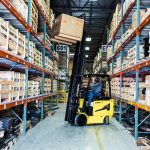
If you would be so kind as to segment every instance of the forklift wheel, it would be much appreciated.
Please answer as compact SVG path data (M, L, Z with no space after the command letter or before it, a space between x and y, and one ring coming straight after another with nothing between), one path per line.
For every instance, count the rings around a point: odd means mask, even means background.
M78 114L75 118L75 124L78 126L85 126L87 122L87 119L85 115L83 114Z
M107 115L104 119L104 123L105 125L109 125L109 117Z

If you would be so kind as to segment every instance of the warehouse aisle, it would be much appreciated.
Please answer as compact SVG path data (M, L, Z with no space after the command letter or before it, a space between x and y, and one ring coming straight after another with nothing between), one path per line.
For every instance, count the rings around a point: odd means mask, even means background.
M130 150L138 150L137 146L135 144L134 140L132 136L128 134L124 127L123 127L114 119L110 126L102 126L104 125L99 126L95 126L79 127L71 126L67 123L64 122L64 116L65 106L61 105L59 110L56 112L54 116L48 118L41 122L35 127L29 131L25 137L20 138L16 145L11 149L14 150Z

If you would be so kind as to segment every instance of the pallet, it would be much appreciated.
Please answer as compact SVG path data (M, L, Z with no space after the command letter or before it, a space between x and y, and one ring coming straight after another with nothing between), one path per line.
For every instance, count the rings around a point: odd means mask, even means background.
M38 25L34 20L35 19L31 18L31 26L33 30L37 33Z
M47 10L46 11L46 7L47 9L46 4L44 0L38 0L39 6L40 4L41 9L44 13L46 16Z
M9 25L9 38L8 47L8 51L10 51L15 54L17 55L18 45L18 29L15 29L13 26Z
M19 99L24 99L25 97L25 91L19 91Z
M63 41L53 38L51 38L51 41L57 43L61 44L72 45L72 43L67 42Z
M29 2L31 3L31 5L30 9L31 15L31 19L34 20L35 23L38 24L38 10L33 0ZM26 3L28 3L28 0L25 0ZM32 26L32 23L31 24Z
M14 82L5 80L0 80L0 103L6 102L10 102L12 100L13 86Z
M0 48L5 49L3 50L8 50L8 46L9 36L9 22L5 21L4 19L0 18Z
M48 47L51 47L52 43L51 45L51 40L48 34L46 32L46 43Z
M14 71L0 71L0 80L10 81L14 81Z
M26 40L25 42L25 36L20 33L18 33L18 53L17 51L18 56L19 56L24 59L25 57L25 50L26 42L25 44Z
M55 113L55 111L53 109L52 111L48 111L47 116L49 116L49 117L54 115Z
M71 36L70 38L68 37L58 35L58 36L53 37L57 40L64 41L70 43L76 44L78 42L76 40L72 40Z
M25 0L10 0L11 4L15 7L22 17L27 21L28 17L27 19L28 15L28 7L24 1Z
M19 91L17 90L18 91L13 91L12 96L12 100L19 100Z

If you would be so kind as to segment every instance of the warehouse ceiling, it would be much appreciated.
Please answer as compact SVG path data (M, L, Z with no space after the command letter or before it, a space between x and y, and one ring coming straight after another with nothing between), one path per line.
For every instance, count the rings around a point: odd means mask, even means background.
M96 55L101 44L106 44L107 32L107 26L109 23L112 17L112 12L113 14L116 3L116 0L62 0L52 0L51 2L52 8L56 17L62 13L63 13L78 17L84 14L86 15L85 20L85 29L87 36L91 37L92 39L92 41L91 42L87 42L86 41L85 46L91 47L89 51L85 51L85 54L89 56L86 60L85 67L87 66L91 69L94 58ZM71 46L70 50L71 50L72 53L75 49L75 46Z

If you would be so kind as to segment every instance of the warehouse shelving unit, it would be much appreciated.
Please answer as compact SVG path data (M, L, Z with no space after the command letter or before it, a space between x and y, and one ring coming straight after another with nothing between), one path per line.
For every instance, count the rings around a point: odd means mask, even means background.
M16 100L11 102L5 103L1 103L0 106L0 110L4 110L10 108L20 105L24 105L23 116L23 135L27 134L26 133L26 124L27 104L31 102L39 100L38 101L40 102L41 110L41 120L43 120L43 117L44 99L50 97L56 96L58 94L53 92L53 86L51 86L51 93L47 94L44 93L44 82L45 76L51 77L52 81L56 74L49 70L45 69L45 55L47 55L51 57L51 59L55 59L57 62L59 61L55 54L47 44L46 46L46 31L50 36L51 28L51 27L47 20L47 19L44 13L41 9L40 5L39 5L37 0L33 0L37 8L40 15L39 17L40 23L43 27L42 29L44 33L43 39L41 39L38 35L33 29L30 24L31 13L30 10L32 0L28 0L28 21L26 22L25 20L15 8L11 3L9 0L0 0L1 3L5 6L8 11L3 12L2 10L0 13L2 15L5 13L9 13L9 18L3 18L16 28L27 37L28 41L28 52L30 51L29 46L29 42L30 40L34 42L38 48L42 53L43 64L41 65L44 67L39 67L32 63L28 62L28 56L25 60L16 55L4 50L0 49L0 58L1 56L0 66L8 70L12 70L20 72L25 72L26 79L25 98L20 100ZM33 74L40 75L42 78L42 94L36 97L28 97L28 80L29 74Z
M107 45L102 45L101 49L99 50L100 58L99 57L98 61L94 67L93 65L93 69L94 73L98 74L98 73L102 74L106 74L107 68L107 66L104 66L103 62L104 64L107 60L107 51L105 51L105 48L107 50Z
M138 140L138 135L141 134L148 134L148 132L139 132L138 128L147 119L150 115L149 115L145 118L139 124L139 116L138 112L140 108L148 112L150 112L150 106L143 104L139 103L139 76L141 75L145 75L150 74L149 70L150 64L150 58L145 59L143 60L139 60L139 52L141 40L141 38L145 37L146 34L147 36L147 31L149 31L150 27L150 13L140 24L140 11L141 5L142 3L142 8L145 7L149 8L150 6L150 2L146 0L134 0L129 7L124 15L123 14L123 9L121 14L122 18L119 24L113 34L112 39L108 42L107 46L112 45L112 55L107 61L108 64L112 63L112 68L111 72L112 74L112 78L119 77L120 77L120 96L118 97L117 98L114 94L114 99L119 100L119 119L120 123L122 120L122 116L123 112L122 107L122 103L126 103L135 107L135 111L134 118L135 118L134 133L135 139ZM130 76L135 77L136 84L135 91L135 99L136 100L132 101L128 99L124 99L122 96L122 93L123 77L128 77ZM116 40L121 38L125 31L128 29L132 22L131 20L132 16L135 11L136 9L136 23L137 27L134 31L121 45L115 52L114 49L114 45ZM127 51L134 46L135 44L136 46L136 63L135 65L123 70L122 67L123 60L123 56L125 56ZM114 73L114 64L116 57L120 58L120 69L121 70L116 73ZM123 6L124 0L121 0L121 7L123 8Z
M60 45L56 48L60 53L61 59L59 67L59 70L61 70L59 73L59 85L58 83L59 93L58 102L61 103L66 103L67 97L67 85L69 81L68 80L67 74L68 72L68 64L69 58L68 53L69 55L69 50L68 46L64 45ZM61 77L61 73L65 74L63 75L65 76ZM63 85L65 86L62 86Z

